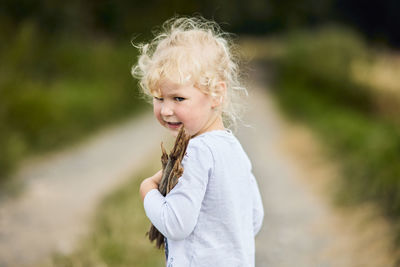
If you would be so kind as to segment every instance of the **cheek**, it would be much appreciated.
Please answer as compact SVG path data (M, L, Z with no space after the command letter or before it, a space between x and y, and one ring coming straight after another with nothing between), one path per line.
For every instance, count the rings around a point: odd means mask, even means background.
M180 105L180 106L175 108L174 113L175 116L181 121L187 124L190 124L193 120L193 111L192 113L193 107L190 105Z
M153 112L156 118L159 120L161 119L161 115L160 114L161 108L159 104L155 103L153 103Z
M207 103L195 103L192 105L190 105L181 112L179 112L180 118L180 119L185 121L187 125L194 126L198 125L200 122L200 124L205 122L203 121L208 119L208 114L207 109L203 106Z

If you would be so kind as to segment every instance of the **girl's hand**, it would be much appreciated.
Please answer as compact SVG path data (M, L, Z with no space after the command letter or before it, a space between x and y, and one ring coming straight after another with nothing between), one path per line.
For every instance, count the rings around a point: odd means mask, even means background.
M140 186L140 192L142 199L143 201L147 193L153 189L158 189L158 186L161 181L162 175L162 170L161 170L157 172L157 173L150 177L143 180Z
M160 184L162 177L162 169L160 170L150 178L158 185Z

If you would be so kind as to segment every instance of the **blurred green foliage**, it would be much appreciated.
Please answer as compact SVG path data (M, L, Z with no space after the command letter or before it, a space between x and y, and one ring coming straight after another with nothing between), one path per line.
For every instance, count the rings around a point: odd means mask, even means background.
M362 41L357 34L344 28L330 27L322 30L297 32L288 35L285 41L287 44L285 56L279 64L280 68L281 81L288 82L294 81L297 86L305 87L319 96L324 98L334 104L352 106L357 109L367 112L371 111L373 105L368 88L363 88L354 83L352 79L351 64L356 60L369 60L367 49Z
M147 33L153 27L161 23L175 14L190 15L198 12L207 18L211 18L222 24L226 30L237 33L264 35L298 28L311 27L327 23L343 23L360 31L371 40L389 45L400 46L398 11L400 7L399 0L369 1L327 0L247 0L245 5L242 1L218 0L176 0L165 2L157 0L121 0L117 1L103 0L74 0L66 1L54 0L50 1L38 0L1 0L0 5L0 33L2 27L11 29L26 20L35 20L41 29L50 34L61 31L88 34L94 33L123 39L134 33Z
M304 31L287 35L285 39L287 45L284 53L277 59L276 96L284 109L292 118L301 120L311 125L320 135L322 142L327 143L332 154L338 161L343 163L343 169L344 177L338 190L337 199L344 203L352 203L360 201L373 201L380 204L386 214L395 219L400 219L400 127L395 120L391 120L379 112L375 99L376 92L371 88L364 87L353 80L351 74L351 64L355 61L363 61L368 62L373 60L371 50L357 34L342 28L334 28L330 27L315 31Z
M138 175L135 175L128 183L105 198L99 206L93 221L93 228L90 234L85 238L74 252L66 256L57 254L53 255L52 262L43 266L72 267L92 267L103 266L124 267L133 266L137 267L160 266L165 265L165 260L164 251L156 249L145 234L150 229L150 223L143 210L143 205L139 195L138 189L143 178L151 175L159 169L159 166L152 166Z
M130 67L136 59L136 51L129 42L125 43L118 43L102 39L95 40L44 35L38 30L36 24L27 22L3 44L0 50L0 57L2 61L0 68L0 181L5 180L8 174L20 159L32 153L52 149L63 146L106 123L112 122L142 109L144 105L137 97L136 83L130 74Z

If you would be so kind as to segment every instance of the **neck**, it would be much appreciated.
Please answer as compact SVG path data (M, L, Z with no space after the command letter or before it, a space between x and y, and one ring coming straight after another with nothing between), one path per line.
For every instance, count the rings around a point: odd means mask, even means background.
M225 130L225 126L224 126L221 114L216 114L209 122L209 123L205 128L194 135L192 137L198 136L199 135L203 133L215 130Z

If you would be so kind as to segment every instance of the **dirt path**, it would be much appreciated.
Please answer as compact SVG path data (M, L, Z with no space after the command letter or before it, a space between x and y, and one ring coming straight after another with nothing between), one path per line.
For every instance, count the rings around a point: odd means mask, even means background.
M315 266L327 267L334 266L393 266L390 248L390 230L384 220L376 219L370 209L364 207L348 213L339 211L331 207L324 187L335 173L329 164L320 160L320 155L307 131L286 125L276 111L265 90L255 90L250 92L249 107L245 121L252 127L242 127L237 134L252 161L262 194L265 210L264 226L257 238L256 266L290 267ZM77 239L86 232L87 222L96 205L107 192L111 191L125 180L159 149L159 143L153 141L161 139L165 134L150 115L145 116L104 132L94 137L84 144L37 160L20 171L18 175L27 181L26 192L17 200L0 203L0 267L17 266L28 266L45 257L54 249L65 253L71 251Z
M238 136L252 161L254 172L258 180L263 199L265 211L264 225L256 240L257 251L256 260L256 266L303 267L318 266L322 267L393 266L393 253L390 249L390 231L387 223L375 215L374 211L369 207L362 207L348 211L341 211L329 205L329 196L327 192L329 181L335 178L335 172L333 167L321 158L320 152L316 149L317 144L306 130L286 125L277 113L268 95L265 90L256 90L251 93L248 113L244 121L254 127L242 128L238 131Z
M29 266L46 257L53 250L65 253L71 251L75 242L87 229L87 222L96 205L106 193L110 192L141 167L159 148L159 143L153 140L161 140L165 133L149 113L139 118L125 122L123 125L105 130L93 137L84 143L63 151L44 156L26 165L16 176L26 181L26 187L24 192L19 198L0 203L0 267L17 266Z

